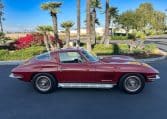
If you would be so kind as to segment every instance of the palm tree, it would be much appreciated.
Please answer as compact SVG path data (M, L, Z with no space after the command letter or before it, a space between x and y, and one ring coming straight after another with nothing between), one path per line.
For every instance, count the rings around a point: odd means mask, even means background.
M107 25L108 23L108 27L107 30L108 28L107 32L107 36L104 42L105 44L109 44L110 39L109 38L109 28L111 23L111 19L113 19L113 22L117 21L118 17L118 11L116 7L109 7L108 12L108 20L106 21L108 21Z
M80 18L81 20L80 11L80 0L77 0L77 47L80 46L80 28L81 24L80 21L81 21Z
M101 42L102 43L103 43L107 40L105 39L108 39L109 31L109 0L106 0L106 4L105 17L105 28L103 38ZM106 41L106 43L107 43L107 42Z
M112 20L113 24L114 23L118 22L118 15L119 17L118 12L118 8L114 7L110 6L112 7L109 7L109 27L111 23L111 18ZM113 33L113 31L111 32ZM113 30L113 29L112 28L112 30ZM113 35L114 35L115 34L113 34Z
M100 0L92 0L91 3L91 9L92 7L91 15L92 17L91 16L92 20L91 18L92 22L91 27L92 25L91 33L91 37L94 45L95 43L96 45L96 32L95 27L97 26L95 26L97 22L98 26L99 24L98 20L96 16L97 16L96 13L96 9L101 9L101 4Z
M58 42L59 38L58 33L58 29L57 16L58 12L59 14L59 9L62 4L61 2L46 2L48 3L43 3L41 6L42 9L44 10L48 10L49 11L52 18L53 25L53 29L56 43L56 44L59 48Z
M44 43L47 50L48 51L50 51L50 47L53 48L53 46L48 36L49 32L53 31L53 28L50 26L42 25L44 26L39 26L35 29L38 29L36 30L43 34L44 38ZM50 45L50 46L49 47L49 45Z
M0 1L0 28L2 33L3 31L3 27L2 20L4 20L3 16L4 12L3 13L4 6L1 0Z
M73 28L74 24L72 21L66 21L62 23L61 26L61 27L65 29L67 37L66 42L66 47L69 47L70 35L70 30L72 26Z
M91 0L87 0L86 9L86 20L87 34L87 50L90 51L92 50L91 43L91 38L90 33L91 35L91 15L90 11L91 7Z

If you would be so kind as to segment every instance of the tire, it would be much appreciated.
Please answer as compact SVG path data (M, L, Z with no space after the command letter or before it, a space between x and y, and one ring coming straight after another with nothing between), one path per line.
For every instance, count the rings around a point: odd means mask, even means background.
M42 94L46 94L51 93L54 91L57 86L57 84L58 84L56 80L51 74L45 73L38 73L40 74L36 74L32 79L32 84L35 90Z
M123 90L125 92L129 94L137 94L139 93L144 89L145 85L145 78L140 74L127 74L125 75L120 79L119 84L119 88Z

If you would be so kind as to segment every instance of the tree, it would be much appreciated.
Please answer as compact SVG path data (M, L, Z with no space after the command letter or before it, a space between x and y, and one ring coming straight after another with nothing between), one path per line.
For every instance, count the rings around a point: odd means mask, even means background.
M158 11L156 11L151 3L144 3L140 5L139 8L136 9L136 14L137 18L136 22L137 30L141 31L145 33L146 33L147 30L154 30L158 32L158 31L162 31L164 29L165 23L165 15L166 17L165 13Z
M107 19L109 19L105 21L109 23L105 23L107 24L105 29L106 29L104 33L103 39L102 39L101 43L108 44L109 44L109 37L108 39L109 34L109 30L111 23L111 19L113 23L117 22L118 16L118 9L115 7L109 7L108 10L107 17L108 15Z
M80 32L81 22L80 18L81 20L80 9L80 0L77 0L77 47L80 46Z
M113 22L115 24L117 21L118 23L118 15L119 17L118 12L118 8L114 7L109 7L109 26L112 26L110 25L112 20L112 24ZM113 29L112 28L112 30L113 30ZM112 32L113 34L113 31Z
M0 29L1 31L0 32L3 32L3 26L2 21L4 20L3 16L4 12L3 13L4 6L1 0L0 2Z
M165 19L166 21L166 17L165 13L163 13L159 11L154 11L154 18L152 20L152 25L153 29L155 29L157 31L163 31L165 28L166 23Z
M151 3L144 3L140 5L139 8L136 9L137 21L136 20L137 24L137 29L139 29L143 31L144 33L145 31L145 30L147 27L152 25L152 19L154 19L154 14L153 16L154 12L154 9Z
M118 21L126 31L126 35L128 36L128 34L129 30L135 28L136 24L136 21L135 12L131 11L128 11L124 12L119 16Z
M101 4L100 0L91 0L91 10L92 8L91 13L91 38L93 42L93 44L96 44L96 32L95 27L96 29L96 22L99 26L99 24L96 13L98 11L95 9L101 9Z
M58 33L58 26L57 19L57 15L59 12L59 8L61 7L62 3L60 2L46 2L48 3L43 3L41 6L42 9L45 10L49 11L52 18L53 25L53 29L55 38L55 40L57 47L59 47L58 42L59 38Z
M107 44L107 42L106 42L105 43L106 40L107 38L108 40L109 32L109 0L106 0L106 4L105 15L105 26L104 33L101 43L103 43Z
M48 36L49 32L53 31L53 28L52 27L47 25L42 25L44 26L39 26L35 29L38 29L36 30L43 34L44 38L44 43L47 50L48 51L50 51L50 47L53 49L54 49L54 48ZM50 45L51 46L49 46L49 45Z
M86 7L86 20L87 34L87 50L90 51L92 50L91 43L91 35L90 37L91 33L91 16L90 12L91 6L91 0L87 0Z
M65 21L67 22L63 22L61 25L61 27L65 29L67 37L66 42L66 47L69 47L70 35L70 30L72 26L73 28L74 23L71 21Z

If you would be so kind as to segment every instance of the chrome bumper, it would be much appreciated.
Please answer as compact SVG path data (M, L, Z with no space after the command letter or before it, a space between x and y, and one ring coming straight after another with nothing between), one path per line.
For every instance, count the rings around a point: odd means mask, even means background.
M24 78L22 76L16 75L12 73L8 76L11 78L14 78L19 79Z
M160 76L159 75L155 75L157 76L153 78L148 78L149 81L154 81L160 79Z

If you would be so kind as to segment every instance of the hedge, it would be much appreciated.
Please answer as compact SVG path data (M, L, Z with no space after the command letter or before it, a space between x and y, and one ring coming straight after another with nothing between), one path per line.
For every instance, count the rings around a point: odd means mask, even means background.
M45 50L46 49L42 46L32 46L32 47L20 50L12 51L4 50L0 50L0 60L3 60L1 61L6 60L25 60L31 58L36 55L43 53Z

